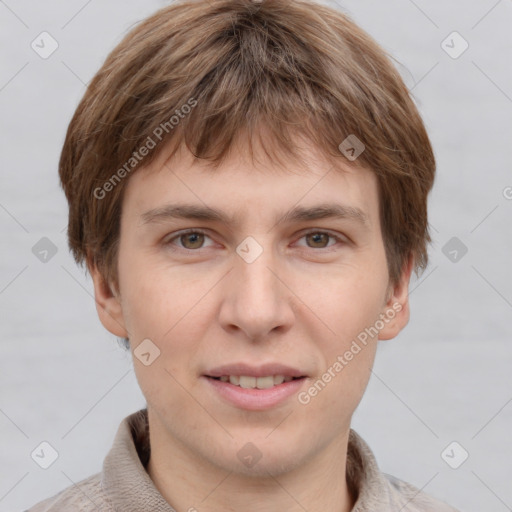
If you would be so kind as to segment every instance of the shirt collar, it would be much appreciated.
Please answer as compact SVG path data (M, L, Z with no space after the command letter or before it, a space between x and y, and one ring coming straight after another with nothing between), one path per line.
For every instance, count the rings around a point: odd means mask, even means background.
M149 432L147 418L147 409L143 409L130 415L123 420L118 429L111 449L104 460L101 482L102 487L115 510L123 510L123 512L139 512L143 510L150 510L156 512L176 512L163 497L154 485L145 468L149 458Z

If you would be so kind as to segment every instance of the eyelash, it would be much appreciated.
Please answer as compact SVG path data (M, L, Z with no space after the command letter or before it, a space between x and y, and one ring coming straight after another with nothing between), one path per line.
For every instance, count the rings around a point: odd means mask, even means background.
M171 246L173 241L180 238L183 235L195 233L202 234L210 238L207 232L201 229L197 228L198 229L193 228L185 230L179 232L171 238L166 240L163 245ZM327 231L317 230L311 230L301 235L300 240L310 234L325 234L339 242L343 243L347 243L347 240L339 236ZM208 248L190 249L182 247L177 247L177 249L172 250L179 250L189 252L194 252L199 253ZM321 251L326 252L330 252L335 245L334 245L323 248L318 248L306 247L306 248L315 250L317 252Z

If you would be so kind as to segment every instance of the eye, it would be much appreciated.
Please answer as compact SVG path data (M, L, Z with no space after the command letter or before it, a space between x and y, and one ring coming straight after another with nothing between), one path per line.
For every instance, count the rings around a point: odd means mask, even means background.
M209 238L207 234L203 231L198 229L192 229L183 231L164 241L165 245L173 245L174 240L178 240L181 245L178 245L178 248L188 250L197 250L203 248L205 238Z
M204 230L196 229L189 229L178 233L164 241L164 245L176 246L180 249L188 251L197 251L209 247L204 245L206 238L211 240ZM306 239L306 247L314 249L326 249L334 245L338 242L342 243L347 241L342 237L325 231L311 231L304 234L299 240ZM175 241L180 242L175 244ZM329 243L331 241L334 243Z
M301 239L306 239L309 248L320 249L326 248L335 245L336 242L344 242L345 240L341 237L328 232L322 231L310 231L302 236ZM333 240L335 242L334 244L326 245L329 243L329 239Z

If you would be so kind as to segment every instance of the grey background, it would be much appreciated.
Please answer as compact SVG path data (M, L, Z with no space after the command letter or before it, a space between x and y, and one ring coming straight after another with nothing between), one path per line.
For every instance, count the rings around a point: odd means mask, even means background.
M381 468L468 512L512 510L512 407L511 348L512 278L509 259L512 252L512 168L512 1L353 0L340 2L348 13L395 57L405 81L412 90L430 134L438 161L438 176L429 202L433 241L429 269L411 285L411 322L396 340L381 342L372 380L352 423L374 450ZM0 0L0 107L2 120L0 194L1 263L0 272L0 431L0 512L22 510L100 470L121 419L145 405L134 375L131 361L97 319L90 278L78 269L69 255L66 242L67 204L58 184L57 163L67 125L87 84L110 51L132 25L166 3L161 1ZM57 449L59 458L45 471L29 455L44 440ZM30 46L42 31L48 31L60 46L48 59L42 59ZM470 454L458 469L450 468L440 454L454 440ZM459 58L450 57L440 44L455 30L470 44ZM39 260L31 249L46 236L58 250L46 263ZM442 252L451 237L458 237L458 260L454 262ZM462 48L459 40L447 39L454 53ZM450 453L455 461L462 449ZM462 258L461 243L469 250Z

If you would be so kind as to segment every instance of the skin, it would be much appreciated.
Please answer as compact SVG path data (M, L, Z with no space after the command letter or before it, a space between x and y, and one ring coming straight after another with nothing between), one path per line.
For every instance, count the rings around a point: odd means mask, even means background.
M168 162L164 153L148 167L140 169L129 178L123 201L118 268L119 290L111 289L95 267L90 267L99 317L105 328L118 337L129 337L132 351L147 337L160 349L160 356L147 366L134 356L134 369L148 407L152 455L147 470L160 493L176 510L225 511L350 511L355 501L345 480L346 454L351 418L366 389L379 339L393 339L409 321L407 292L413 261L408 262L398 283L390 283L379 218L377 180L373 173L342 158L336 170L311 147L307 145L302 166L290 161L284 169L267 160L257 166L237 150L216 170L195 162L185 148ZM305 406L295 396L266 411L242 410L222 399L202 375L209 369L224 364L242 361L255 365L274 361L296 367L308 376L300 391L307 390L349 347L357 336L394 306L402 307L375 337ZM179 202L213 207L235 216L236 224L200 220L170 219L144 223L141 214L158 207ZM276 223L287 211L298 205L308 207L329 201L361 209L367 218L366 224L352 218ZM264 250L254 262L248 264L235 250L247 236L252 236ZM251 469L240 462L236 454L248 441L254 444L263 456ZM190 228L203 229L207 235L174 237L177 232ZM340 236L340 241L320 235L325 232Z

